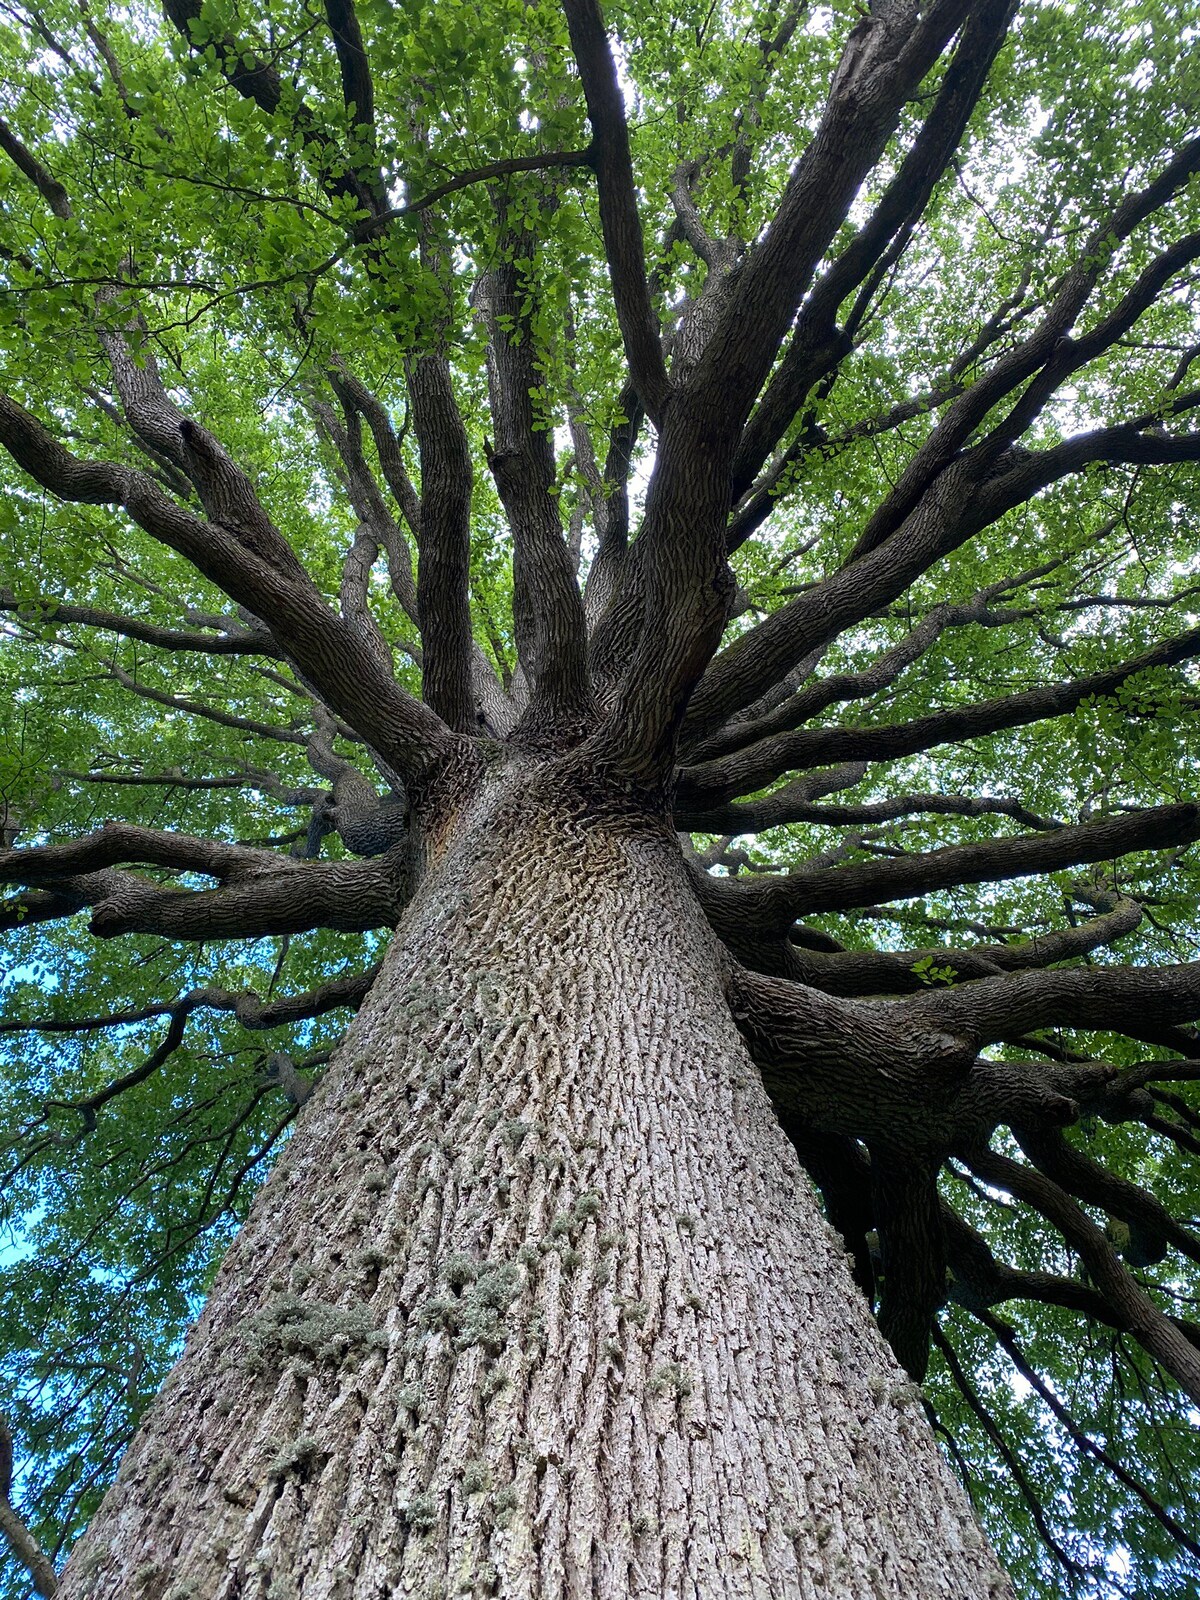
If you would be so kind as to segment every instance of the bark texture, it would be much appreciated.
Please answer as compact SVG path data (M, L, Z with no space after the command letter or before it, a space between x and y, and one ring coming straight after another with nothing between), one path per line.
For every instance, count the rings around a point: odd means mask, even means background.
M660 826L562 797L549 767L495 770L461 816L407 913L369 1000L224 1263L204 1312L61 1582L63 1600L381 1600L384 1596L809 1597L813 1600L999 1600L1012 1592L938 1452L912 1386L886 1347L774 1116L723 995L716 941L698 910L672 837Z

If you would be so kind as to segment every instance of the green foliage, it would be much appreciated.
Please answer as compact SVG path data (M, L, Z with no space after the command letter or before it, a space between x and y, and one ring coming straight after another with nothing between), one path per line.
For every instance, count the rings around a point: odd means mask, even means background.
M366 171L371 153L342 101L337 61L310 7L207 0L188 44L147 4L86 8L53 0L0 15L5 117L71 196L71 216L55 216L16 165L0 159L0 382L80 455L165 471L122 425L98 334L126 324L126 300L97 300L97 288L133 282L150 354L179 407L216 431L331 602L357 522L337 453L312 420L339 357L384 403L414 478L420 462L406 422L405 367L421 353L447 351L476 466L471 533L472 608L479 644L507 681L516 667L509 537L487 470L486 334L469 298L478 275L536 235L520 284L539 428L551 434L563 521L588 507L589 480L571 426L600 446L623 416L624 357L604 264L594 177L586 167L543 170L472 183L371 238L356 231L354 198L329 192L328 150ZM85 913L8 934L0 1118L8 1249L0 1291L0 1372L18 1449L17 1497L50 1549L65 1549L89 1518L296 1113L268 1059L282 1051L313 1081L344 1026L344 1014L251 1033L230 1013L199 1009L166 1062L90 1114L85 1102L146 1063L167 1032L162 1009L196 988L295 994L371 964L377 939L320 932L243 944L88 939ZM1126 188L1152 175L1195 124L1195 4L1145 0L1092 9L1049 0L1022 10L960 147L895 267L878 283L837 383L813 393L782 444L817 440L772 486L774 512L734 562L749 606L729 637L837 568L952 396L1007 348ZM77 837L110 818L219 839L298 844L322 785L304 757L314 709L303 684L270 657L171 650L55 615L66 603L177 631L231 615L227 597L119 512L55 501L5 462L0 511L0 585L15 597L0 631L0 793L28 845ZM907 673L822 723L871 727L1083 675L1136 654L1200 617L1200 503L1195 472L1100 465L1016 509L914 582L903 598L829 646L821 673L859 673L930 612L1010 577L1003 624L951 627ZM754 180L738 184L727 160L703 168L693 195L712 232L753 243L771 222L799 144L812 132L859 4L817 7L779 50L780 5L628 2L608 8L627 98L655 304L666 319L705 278L674 222L668 195L679 164L750 139ZM376 83L375 155L398 210L459 175L514 156L583 149L590 135L560 7L545 0L364 1L357 7ZM946 1333L1006 1443L999 1447L942 1364L928 1386L953 1454L1024 1596L1188 1597L1198 1572L1136 1492L1076 1446L960 1300L947 1312ZM1191 663L1141 672L1063 717L877 766L836 798L850 805L922 792L1011 797L1056 824L1192 797L1200 749ZM1124 1336L1032 1304L1010 1316L1027 1357L1084 1431L1184 1525L1199 1465L1193 1414ZM921 949L910 971L929 990L956 982L953 946L1060 928L1078 915L1077 880L1064 875L942 892L812 925L848 949ZM1161 410L1175 369L1200 339L1191 280L1180 279L1043 411L1021 443L1042 448L1095 424ZM997 819L918 813L847 839L814 821L741 839L751 869L858 860L994 837ZM1153 909L1119 959L1186 960L1196 949L1197 866L1146 854L1120 863L1119 886ZM1099 1124L1072 1135L1187 1219L1200 1213L1200 1165L1183 1166L1174 1143ZM945 1180L956 1206L1015 1267L1083 1272L1049 1229L960 1177ZM1162 244L1200 226L1196 185L1115 256L1087 316L1109 314ZM448 1334L491 1348L516 1289L516 1268L495 1267L441 1305ZM318 1340L288 1300L259 1341L271 1356L335 1355L371 1330L328 1326ZM380 563L369 590L402 684L419 691L414 625L391 600ZM279 105L264 112L224 80L226 38L279 67ZM893 177L938 79L912 105L832 248L842 246ZM1194 1262L1138 1267L1162 1303L1187 1316L1200 1292ZM1130 1043L1069 1035L1062 1046L1129 1060ZM654 445L643 429L632 475L635 524ZM0 1563L0 1600L20 1600L28 1585ZM998 344L972 346L1003 306ZM368 773L369 753L344 741L339 751ZM366 464L382 477L375 441L363 430ZM683 1368L653 1380L684 1394ZM67 1024L120 1013L108 1029Z

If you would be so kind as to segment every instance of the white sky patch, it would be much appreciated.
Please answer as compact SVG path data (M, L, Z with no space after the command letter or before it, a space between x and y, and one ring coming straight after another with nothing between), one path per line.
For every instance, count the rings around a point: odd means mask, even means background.
M1024 1401L1035 1392L1033 1387L1021 1373L1015 1371L1009 1375L1008 1381L1013 1393L1017 1400Z

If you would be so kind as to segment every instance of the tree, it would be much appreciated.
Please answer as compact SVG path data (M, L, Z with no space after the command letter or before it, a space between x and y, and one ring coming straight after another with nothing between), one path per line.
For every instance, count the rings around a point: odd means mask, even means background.
M5 1596L621 1595L999 1596L1013 1592L947 1463L954 1465L1023 1594L1187 1595L1200 1567L1188 1506L1200 1388L1197 1016L1194 758L1199 188L1190 6L887 0L861 6L494 3L485 8L171 0L156 8L4 7L2 306L3 925L8 931L5 1199L13 1235L0 1309L9 1421L0 1432L0 1523L12 1556Z

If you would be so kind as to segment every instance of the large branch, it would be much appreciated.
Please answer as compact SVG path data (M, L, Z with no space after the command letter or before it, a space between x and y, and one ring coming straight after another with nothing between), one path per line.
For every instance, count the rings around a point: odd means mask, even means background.
M1014 1131L1028 1161L1083 1204L1099 1208L1138 1231L1145 1257L1160 1260L1168 1245L1193 1262L1200 1262L1200 1237L1179 1222L1169 1210L1138 1184L1110 1171L1053 1130L1028 1130L1019 1128Z
M1134 675L1200 657L1200 629L1194 629L1152 646L1130 659L1081 677L962 707L950 708L902 723L855 727L829 727L768 734L745 749L682 769L676 791L680 810L691 816L775 780L785 772L830 762L891 760L931 749L936 745L976 738L1071 713L1087 700L1111 695ZM806 698L799 694L753 725L759 729L786 727L794 715L803 714ZM731 727L723 742L730 742L741 730Z
M395 521L364 454L359 407L339 374L332 382L341 404L342 421L330 404L313 396L308 403L320 437L330 442L338 457L337 471L360 526L377 548L386 551L390 588L405 615L419 632L419 608L411 549L403 531ZM400 460L399 469L408 494L401 508L413 534L419 534L420 513L418 496ZM399 458L398 444L392 435L392 442Z
M420 629L420 611L409 543L388 510L363 453L359 417L366 421L375 444L382 476L419 546L422 538L422 503L404 463L400 443L383 402L336 357L330 379L342 405L346 425L338 424L331 409L316 401L312 408L342 459L352 504L386 554L391 587L405 613ZM469 673L476 711L484 727L499 738L507 735L516 723L516 713L490 664L472 634L469 643ZM443 494L439 466L432 460L426 463L434 470L434 515L448 518L453 529L461 502L469 506L469 498L461 494L456 501L451 484ZM435 678L450 674L450 694L454 693L453 655L444 667L435 661ZM448 452L452 461L462 446L458 444ZM435 590L438 586L431 569L427 575ZM418 662L424 667L423 651Z
M880 1328L909 1375L919 1383L927 1373L930 1340L935 1317L946 1297L946 1245L934 1163L895 1157L885 1150L872 1148L870 1175L873 1205L880 1242L883 1272L878 1317Z
M342 618L356 633L385 668L391 664L391 649L381 629L370 604L371 574L380 553L380 544L365 524L358 527L343 560L339 588L339 605Z
M850 627L895 601L919 576L1021 500L995 492L984 494L969 456L948 467L889 543L797 596L738 638L710 663L689 705L684 737L695 742L717 731L729 718L773 689L795 666Z
M334 727L332 720L318 712L314 733L310 736L307 747L308 759L314 770L332 781L332 793L315 809L306 856L316 856L321 836L330 831L336 832L348 850L361 857L381 856L403 845L407 831L407 804L405 795L397 792L381 797L353 763L337 755L333 747Z
M103 285L96 295L97 337L107 359L127 423L134 436L150 453L153 459L164 463L187 483L192 479L181 427L186 418L165 389L144 322L129 289L114 283ZM130 263L126 259L119 270L128 271Z
M618 604L610 608L605 646L627 665L608 721L588 755L630 784L656 796L665 789L680 722L728 618L734 587L725 556L731 468L736 438L817 262L840 224L862 179L878 159L906 101L958 25L966 0L937 0L915 24L909 0L887 0L855 29L840 65L822 123L793 174L775 222L740 272L702 356L664 418L656 467L648 491L645 518ZM911 573L887 598L907 586Z
M731 451L815 270L846 215L858 190L885 149L903 109L968 12L967 0L937 0L920 12L905 0L884 0L856 25L843 52L819 126L793 171L773 223L742 269L729 302L688 385L688 405L703 413L710 446Z
M972 1152L968 1163L973 1171L986 1182L1004 1190L1033 1207L1058 1229L1071 1247L1077 1251L1095 1285L1123 1319L1138 1342L1159 1361L1196 1403L1200 1404L1200 1352L1153 1302L1124 1266L1101 1229L1057 1184L1033 1169L989 1150Z
M137 931L184 939L252 937L294 933L324 926L350 932L396 925L408 895L408 860L402 843L367 861L308 862L262 850L116 822L68 844L0 852L0 881L43 889L61 908L46 915L65 915L86 905L93 909L89 930L103 938ZM111 870L116 864L129 862L215 876L221 887L197 892L166 887L133 873Z
M418 536L418 601L423 647L422 684L424 701L454 729L463 733L474 729L474 703L470 678L472 632L469 605L471 458L465 428L454 398L448 361L441 353L418 356L409 370L409 390L420 455L421 481L421 515Z
M1096 462L1138 465L1166 465L1200 461L1200 428L1171 434L1164 426L1164 419L1200 408L1200 393L1193 391L1174 399L1162 409L1125 422L1068 438L1053 448L1023 454L1003 482L1007 498L1028 499L1047 486Z
M187 872L198 872L223 879L274 872L284 860L272 852L176 832L159 830L125 822L110 822L93 833L64 844L0 851L0 882L38 885L70 875L133 862Z
M623 97L598 0L563 0L572 48L580 74L593 133L593 161L597 177L601 226L617 315L633 382L644 410L655 421L660 423L670 390L657 320L651 304L646 274L644 238L637 203L635 183Z
M960 454L939 473L899 528L870 550L797 597L743 635L711 663L689 706L685 734L693 743L716 732L729 718L772 689L798 662L852 626L892 603L924 572L1013 509L1053 483L1097 461L1162 464L1200 460L1200 431L1173 435L1162 431L1162 418L1181 414L1200 403L1190 394L1123 424L1079 435L1054 448L1035 452L1010 449L998 455L986 444Z
M782 685L765 697L765 702L734 718L726 727L686 754L690 763L704 761L751 744L774 733L800 728L836 704L871 698L891 686L906 669L922 659L947 631L967 626L1002 627L1034 615L1029 608L995 605L1001 598L1054 570L1056 563L1047 563L1016 576L1003 578L979 590L964 601L935 604L903 637L857 670L831 673L789 690Z
M587 634L582 602L564 537L554 482L555 466L551 432L536 417L532 398L537 382L530 318L521 315L517 264L532 271L532 263L524 253L485 275L476 297L489 329L489 395L495 438L488 459L513 535L513 615L518 655L530 687L530 703L520 725L522 734L535 740L566 730L581 731L595 718L587 662Z
M967 123L1017 9L1012 0L997 0L972 8L929 116L871 216L816 284L802 307L791 342L743 434L733 472L733 499L740 498L792 421L814 383L822 379L830 366L827 351L836 334L834 319L840 305L869 274L883 252L897 240L902 244L924 211L935 186L959 146Z
M981 1058L967 1030L951 1025L923 1000L864 1001L829 997L804 984L759 974L731 964L727 982L731 1010L774 1104L818 1135L865 1141L875 1155L932 1171L958 1149L983 1147L999 1125L1051 1131L1078 1120L1083 1108L1104 1104L1117 1072L1107 1064L1018 1063Z
M966 948L938 945L897 951L812 950L788 942L760 945L752 939L741 945L735 937L728 941L739 957L758 970L776 971L832 994L851 995L916 993L928 988L931 981L956 983L1016 971L1045 968L1093 953L1130 934L1140 923L1144 914L1137 902L1092 889L1089 897L1108 908L1078 924L1011 943L974 945Z
M1019 1037L1039 1028L1061 1027L1122 1033L1137 1038L1164 1026L1200 1017L1200 962L1156 967L1097 967L1020 973L982 980L905 1002L914 1015L941 1020L943 1025L980 1044Z
M396 433L388 410L378 396L350 370L343 358L334 357L331 381L349 421L350 413L357 413L366 421L375 445L383 478L414 537L419 533L420 515L420 499L405 463L400 439ZM359 447L353 468L362 472L364 488L375 489L374 481Z
M71 218L71 209L66 189L20 140L6 121L0 118L0 148L35 186L54 214L61 219Z
M1052 302L1035 330L998 361L951 406L907 466L893 490L872 517L854 549L852 561L892 536L981 421L1000 400L1053 360L1061 345L1110 263L1117 248L1141 223L1167 203L1200 167L1200 137L1187 142L1145 189L1126 197L1089 236L1075 263L1064 275Z
M1121 1331L1128 1331L1128 1323L1091 1284L1050 1272L1019 1269L997 1259L987 1238L942 1200L943 1225L946 1233L949 1269L948 1299L975 1313L1015 1300L1060 1307Z
M977 335L959 351L948 368L922 392L898 402L831 435L807 407L804 424L785 448L777 452L768 466L740 498L728 528L728 547L732 552L753 535L780 502L802 463L815 451L825 460L863 441L898 429L907 421L934 412L963 393L968 386L965 374L993 347L1011 332L1011 318L1027 292L1028 282L1023 280L986 320ZM809 357L810 367L807 378L818 400L828 392L840 369L848 341L839 329L829 350L821 356L816 345Z
M987 449L1000 449L1021 436L1029 428L1064 381L1111 348L1128 333L1140 316L1157 302L1165 288L1200 256L1200 231L1192 231L1156 254L1110 312L1079 337L1059 339L1050 357L1000 423L988 433L983 443Z
M1006 797L978 797L923 792L856 804L824 805L813 803L810 782L802 777L759 800L692 809L677 801L674 811L675 826L690 831L735 836L795 823L804 823L841 828L867 827L917 815L976 816L993 815L1007 816L1031 829L1052 830L1064 825L1059 820L1042 817L1017 800ZM855 782L864 775L866 763L847 763L845 770L855 772Z
M63 916L90 906L89 931L101 939L136 933L189 941L256 938L297 934L321 927L351 933L396 926L407 898L403 869L389 873L386 857L370 861L308 862L300 873L285 872L252 880L243 879L216 889L191 891L162 887L133 873L111 869L66 877L48 884L46 916ZM36 902L32 912L2 922L19 927L38 918Z
M869 1002L831 998L798 983L753 973L730 965L727 981L731 1010L774 1104L816 1134L866 1142L874 1155L931 1171L955 1153L984 1151L998 1126L1018 1129L1023 1137L1044 1141L1087 1114L1123 1118L1138 1114L1116 1068L1100 1062L1016 1062L975 1055L981 1027L974 1012L967 1018L945 1008L945 997ZM1159 1012L1194 1014L1200 1007L1200 982L1195 969L1132 969L1149 992L1167 990L1169 999ZM985 980L949 992L954 1001L1001 988L1030 990L1035 981L1026 976ZM1093 983L1088 997L1102 1027L1107 1016L1095 1008L1097 993L1110 1001L1107 1017L1129 1004L1133 983L1100 988ZM1120 1196L1120 1207L1135 1212L1148 1241L1159 1235L1147 1208ZM1038 988L1052 978L1095 979L1093 972L1035 975ZM1063 1004L1062 1021L1071 1022L1070 995Z
M187 422L182 431L194 474L202 485L209 522L175 503L146 474L109 462L83 462L66 450L38 421L8 396L0 396L0 441L23 469L62 500L122 506L148 534L181 554L236 601L267 622L281 650L303 676L316 685L323 698L407 777L415 780L452 748L453 741L440 717L408 696L323 600L293 553L263 512L247 480L206 432Z
M590 629L594 630L616 594L627 558L629 527L629 481L633 468L634 453L643 420L643 410L632 384L627 383L617 398L617 418L610 429L601 482L594 506L595 528L598 546L587 576L584 593L585 612Z
M55 623L75 624L98 628L170 651L186 651L218 655L263 655L276 658L281 654L274 640L267 633L245 628L214 633L170 628L97 607L75 605L41 597L20 599L11 589L0 588L0 610L13 613L27 626L38 627Z
M1161 807L1041 834L951 846L927 853L887 859L836 869L799 869L785 876L726 879L706 877L700 887L704 903L717 915L753 935L782 934L798 916L871 906L881 901L909 898L966 883L999 881L1060 870L1081 864L1110 860L1135 851L1162 849L1190 843L1200 836L1200 807L1192 803Z
M472 640L468 596L471 459L463 422L454 401L448 365L443 355L435 352L418 356L410 367L409 383L422 466L422 497L416 606L422 618L424 715L454 732L473 732L475 720L471 682ZM330 194L352 197L363 214L355 236L366 242L387 229L391 219L411 208L386 209L382 178L374 162L350 163L304 101L293 111L294 124L305 144L317 155L322 183ZM373 93L368 62L352 0L327 0L326 13L338 54L345 98L361 131L373 132ZM279 103L279 82L272 68L265 77L255 58L229 39L215 41L218 63L233 87L271 113ZM200 14L200 0L167 0L167 13L194 46L190 24ZM388 745L371 736L370 742L385 755ZM375 256L368 255L368 270L374 270Z
M366 133L374 150L374 93L369 63L359 23L352 0L325 0L325 12L338 59L341 75L344 103L356 126Z

